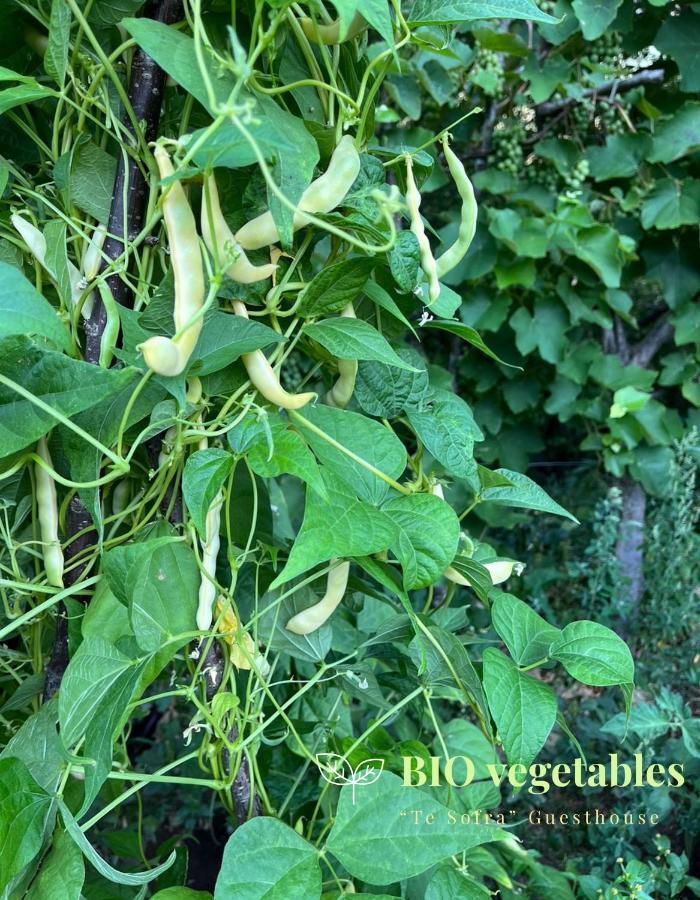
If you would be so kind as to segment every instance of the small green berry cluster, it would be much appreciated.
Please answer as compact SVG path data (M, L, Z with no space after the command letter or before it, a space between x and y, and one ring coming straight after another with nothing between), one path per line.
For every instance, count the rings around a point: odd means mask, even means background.
M544 188L551 193L558 193L560 184L558 174L554 168L545 161L536 159L525 166L524 173L526 179L536 185Z
M589 175L590 169L588 161L584 159L580 159L571 173L566 175L564 179L566 187L566 196L571 199L575 199L580 196L586 179Z
M498 170L517 175L523 167L524 155L523 147L526 136L525 124L517 120L511 119L499 124L494 130L492 146L495 159L495 165Z
M487 95L496 96L502 92L504 81L504 72L502 63L497 53L486 48L479 46L477 49L476 58L471 70L471 79L482 88Z
M594 120L596 112L596 105L594 97L585 96L570 106L567 112L567 116L572 129L578 133L583 134L588 131Z
M620 34L614 31L606 32L594 41L589 44L586 56L582 57L582 61L605 68L613 68L618 64L622 51L622 43Z
M540 11L547 14L553 15L555 10L556 4L553 0L540 0L539 7Z
M614 103L605 102L599 104L596 121L600 130L609 135L617 135L626 133L627 127L619 108L622 105L619 100Z

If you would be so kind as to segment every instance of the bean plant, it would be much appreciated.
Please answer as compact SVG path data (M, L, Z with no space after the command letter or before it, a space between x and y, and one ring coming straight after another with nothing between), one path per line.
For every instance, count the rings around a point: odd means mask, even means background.
M557 24L529 0L467 2L343 0L334 8L290 2L187 1L29 0L2 5L0 281L3 300L0 371L3 750L0 754L0 889L4 898L191 898L192 871L215 861L214 898L331 898L346 893L413 898L572 895L569 875L538 861L521 821L493 819L512 788L489 775L487 766L531 765L556 728L577 748L553 679L613 690L617 707L629 706L635 674L631 651L612 630L581 617L558 629L515 594L518 573L529 563L483 541L474 509L560 517L573 530L576 518L524 473L478 462L482 430L433 348L455 337L465 358L521 374L455 314L462 299L444 280L470 248L476 215L468 162L454 150L454 130L480 112L469 102L457 103L439 129L420 137L381 130L387 79L417 54L450 58L455 35L479 20ZM441 248L419 192L436 177L444 179L459 210L456 239ZM455 755L477 761L473 779L445 779ZM418 788L405 784L406 767L431 769L436 776ZM490 58L482 53L480 82L490 84Z

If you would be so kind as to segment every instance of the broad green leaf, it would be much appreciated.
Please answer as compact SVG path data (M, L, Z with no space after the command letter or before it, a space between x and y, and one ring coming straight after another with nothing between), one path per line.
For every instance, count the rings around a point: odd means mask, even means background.
M443 727L442 732L449 757L466 756L472 761L474 768L474 780L489 780L491 776L487 766L497 764L498 760L495 748L491 741L487 739L479 728L464 718L453 718ZM453 769L455 782L461 783L465 780L466 772L466 765L460 761ZM433 745L438 755L442 750L439 739Z
M661 230L678 228L682 226L695 224L700 221L700 179L687 179L681 182L670 177L657 182L643 204L641 212L641 222L645 229L655 228Z
M0 338L17 335L29 335L33 334L48 338L52 343L65 350L70 350L71 344L69 333L55 310L48 301L44 299L18 269L8 263L0 261Z
M335 446L340 445L378 470L393 479L398 479L406 467L406 450L395 434L379 423L361 414L318 404L314 407L304 408L303 415L294 415L293 420L321 463L330 470L338 481L360 498L377 505L385 499L390 489L386 482ZM314 429L319 430L335 443L330 443Z
M35 345L25 339L7 338L0 341L0 373L19 384L22 388L68 418L106 401L133 379L133 370L105 369L75 360L55 352L42 353ZM0 455L5 456L22 449L50 431L57 423L56 418L16 392L13 388L2 385L0 389Z
M459 23L458 22L492 18L501 19L525 19L537 22L557 24L557 19L541 11L532 0L417 0L408 16L409 22L414 25Z
M81 891L85 877L85 868L82 854L79 848L65 831L55 830L50 852L43 860L36 879L32 883L25 900L53 900L60 896L61 900L80 900Z
M679 15L667 17L653 41L655 47L663 54L669 55L677 64L681 74L681 89L686 92L700 91L700 71L697 64L697 55L700 44L700 17L695 9L687 8L681 8Z
M246 353L280 342L284 339L271 328L259 322L216 310L206 318L192 357L188 373L194 375L203 376L223 369Z
M415 789L412 796L399 777L385 770L376 782L356 787L354 806L352 786L341 788L340 798L333 826L327 840L327 848L353 876L375 885L387 885L423 872L442 860L483 843L502 839L505 833L490 825L473 824L457 827L449 822L448 809L423 790ZM422 810L418 825L409 809ZM425 824L425 816L433 816L432 824Z
M153 895L152 900L212 900L212 895L207 891L200 891L185 887L177 886L173 886L162 890Z
M381 510L388 515L396 526L397 537L391 547L402 566L404 577L404 587L408 590L429 586L439 579L454 557L458 546L460 530L459 520L450 506L443 500L428 493L418 493L394 498L384 505Z
M565 517L578 524L578 520L552 499L539 485L523 474L503 468L495 470L496 474L504 476L513 486L488 487L482 491L481 499L495 504L536 510Z
M570 675L585 684L597 686L605 686L634 683L634 662L628 646L615 632L596 622L583 620L570 623L562 631L558 639L551 644L549 655L560 662Z
M573 0L573 8L580 23L584 38L588 41L592 41L600 37L608 28L614 20L622 0Z
M535 758L546 740L556 720L557 710L556 696L550 687L528 675L521 673L513 662L501 652L493 648L487 648L483 656L483 680L489 706L500 735L508 761L511 765L520 764L528 767Z
M511 594L498 591L492 598L492 625L505 644L517 665L523 667L544 659L549 655L550 644L559 638L560 631L549 624L525 603Z
M475 881L467 874L453 867L446 866L437 870L431 879L425 893L424 900L487 900L493 893L485 886Z
M487 346L477 331L469 326L459 322L447 321L437 319L426 322L424 327L437 328L455 335L461 338L489 357L502 364L511 368L520 369L521 367L512 365L502 360L492 351Z
M324 315L342 310L348 303L353 302L363 290L375 265L373 260L364 257L344 260L325 267L315 275L299 296L299 314L305 317Z
M92 846L63 800L59 798L58 805L65 828L74 842L78 845L84 856L103 877L115 883L134 886L144 885L156 879L171 867L176 858L176 852L173 850L169 857L161 864L141 873L129 872L122 872L109 865Z
M111 705L113 696L121 693L124 685L130 682L139 662L127 656L98 634L84 639L75 655L70 661L63 678L59 695L59 715L61 739L66 748L72 747L84 734L92 721Z
M411 408L422 409L426 407L432 394L429 383L427 371L420 367L425 364L416 352L408 349L398 350L399 356L419 371L411 371L375 361L364 361L359 364L355 386L355 397L363 410L370 415L386 418L395 418L405 410Z
M636 134L609 135L604 146L591 146L586 149L585 158L589 162L591 174L596 181L632 177L638 172L640 166L651 146L651 140L647 134Z
M324 502L314 491L307 490L303 523L289 555L286 566L271 585L273 589L310 569L316 565L334 558L363 557L389 549L395 539L395 528L392 521L387 515L364 501L357 499L352 491L344 485L331 473L322 469L328 497Z
M476 471L476 463L473 455L474 441L483 439L483 435L476 423L468 406L458 395L447 391L436 390L430 407L422 410L411 408L407 410L408 418L418 437L425 447L446 470L457 477L466 478L474 475Z
M576 256L591 267L601 279L605 286L609 288L619 288L622 266L624 260L620 245L620 235L612 228L606 225L596 225L591 227L581 228L573 234L570 248Z
M217 448L206 448L195 452L187 459L182 476L182 491L185 504L199 534L203 539L206 535L206 519L209 508L231 472L234 462L234 457L230 452Z
M700 145L700 101L686 101L671 117L657 124L655 129L651 151L647 156L648 161L666 163L671 162L699 149Z
M367 298L389 313L401 322L415 334L413 327L389 293L377 283L371 280L366 282L363 288L363 292Z
M319 900L322 887L318 851L283 822L271 817L258 817L241 824L227 842L214 893L215 900L306 900Z
M130 621L139 646L146 651L156 651L167 641L180 634L190 632L195 629L195 616L200 579L200 574L192 549L182 543L168 543L157 547L153 553L140 560L130 580Z
M40 851L53 800L33 779L24 763L16 758L0 759L0 846L2 850L0 857L0 891L4 892L14 877L18 875Z
M36 83L23 84L0 90L0 116L4 115L8 111L18 106L22 106L47 97L53 94L51 90Z
M259 433L246 453L248 463L256 474L263 478L274 478L284 473L291 474L305 482L314 490L325 497L325 488L317 462L307 444L297 431L291 429L286 422L278 415L269 419L269 434Z
M359 319L338 316L334 318L326 319L304 326L304 333L319 343L337 358L344 359L374 360L403 369L414 370L414 367L404 361L391 346L383 335L370 324Z
M64 764L64 750L57 732L58 712L58 698L55 697L45 703L23 723L19 730L14 734L0 754L0 759L14 758L22 761L36 782L49 793L56 790Z
M115 159L95 143L90 142L81 145L74 155L69 184L71 198L84 212L96 218L99 223L106 225L108 221L111 205L116 165Z

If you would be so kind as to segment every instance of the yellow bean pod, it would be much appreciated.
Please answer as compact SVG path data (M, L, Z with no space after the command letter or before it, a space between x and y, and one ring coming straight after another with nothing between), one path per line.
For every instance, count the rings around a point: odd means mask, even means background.
M170 377L180 374L185 368L196 345L203 323L202 317L191 320L202 308L205 294L204 272L195 219L181 183L175 180L167 189L163 202L163 214L169 242L174 275L175 292L174 323L177 336L173 339L163 336L151 337L139 347L149 368L158 374ZM162 180L173 175L174 171L170 157L163 147L159 145L154 153Z
M222 268L228 276L238 283L249 284L269 278L277 269L277 265L269 264L257 266L249 261L242 247L238 244L225 219L221 210L215 177L212 173L207 178L202 194L201 221L202 235L206 246L215 259L217 266Z
M45 570L48 583L57 587L63 587L63 581L64 559L58 534L58 509L56 489L54 479L41 465L37 464L35 468L35 480L37 507ZM37 444L37 455L49 466L53 468L52 460L47 445L46 438L42 437Z
M242 360L251 382L261 395L271 402L282 408L289 409L298 409L306 405L317 396L314 392L309 392L294 394L287 392L281 385L277 376L261 349L242 355ZM248 319L247 309L241 301L233 301L234 313Z
M310 184L299 199L298 208L293 217L293 230L295 231L307 224L309 220L305 213L328 213L340 205L360 172L360 158L351 135L345 135L338 144L333 153L326 172ZM246 250L258 249L279 242L279 234L271 212L267 211L244 225L235 233L235 240Z
M446 161L462 202L459 232L456 241L436 260L437 278L441 278L456 267L466 254L473 240L476 229L478 210L473 186L462 163L449 146L448 135L443 135L442 142Z
M346 34L341 38L341 25L339 17L329 24L315 24L310 17L300 17L299 22L307 39L315 44L334 45L350 41L365 31L368 23L360 13L355 13L348 27Z
M350 562L334 559L330 561L332 566L328 574L326 591L322 599L314 605L294 615L286 624L287 630L300 635L312 633L322 626L333 613L344 597L346 590L350 567Z

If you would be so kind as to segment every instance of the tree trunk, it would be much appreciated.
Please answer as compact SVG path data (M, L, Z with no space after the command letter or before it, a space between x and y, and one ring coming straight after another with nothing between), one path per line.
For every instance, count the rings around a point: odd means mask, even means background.
M641 485L634 479L626 478L619 481L622 495L622 514L620 534L616 546L616 554L623 581L619 600L622 623L627 625L637 613L644 588L643 565L644 560L643 548L646 502L646 495Z

